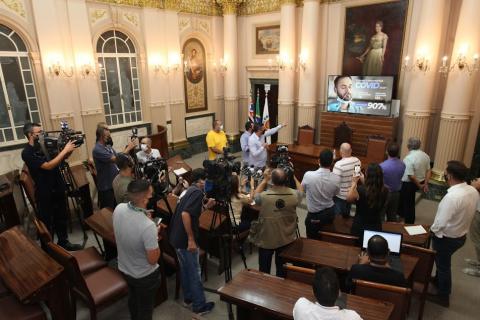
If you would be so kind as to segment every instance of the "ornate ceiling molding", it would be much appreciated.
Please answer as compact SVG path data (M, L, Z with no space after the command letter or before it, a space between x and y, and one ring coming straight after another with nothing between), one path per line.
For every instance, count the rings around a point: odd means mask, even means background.
M16 13L24 18L26 17L25 6L23 1L19 0L0 0L0 3L2 3L10 10Z

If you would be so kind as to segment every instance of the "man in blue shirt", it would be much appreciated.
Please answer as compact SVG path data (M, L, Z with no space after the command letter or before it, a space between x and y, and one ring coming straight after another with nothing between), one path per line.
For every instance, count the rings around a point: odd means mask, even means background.
M245 123L245 131L241 136L240 141L242 152L242 159L245 167L249 165L249 159L250 155L249 144L248 146L249 139L252 134L253 128L253 124L250 120Z
M255 123L253 128L253 132L250 137L248 142L250 154L249 160L249 164L254 166L256 168L263 168L266 166L267 156L267 143L265 142L265 138L272 135L277 133L278 131L286 126L281 124L271 129L266 130L263 124L259 124Z
M397 221L397 215L399 204L400 195L400 191L402 186L402 178L404 174L405 170L405 165L403 161L399 159L399 144L393 143L388 146L387 152L388 154L388 159L381 163L380 166L382 168L384 177L384 182L385 186L389 189L389 197L387 202L386 213L387 221Z

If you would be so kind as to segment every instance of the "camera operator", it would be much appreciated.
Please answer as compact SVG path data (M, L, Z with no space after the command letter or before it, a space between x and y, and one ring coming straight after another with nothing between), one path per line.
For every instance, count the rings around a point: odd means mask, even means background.
M127 188L130 182L134 180L134 173L133 171L134 165L133 161L130 156L121 153L117 155L116 164L120 171L118 175L114 179L112 183L113 191L114 189L115 200L117 204L124 203L128 202Z
M269 170L264 173L264 178L255 191L255 203L261 207L257 223L253 222L250 231L250 238L259 249L259 268L261 272L270 273L272 256L275 252L276 275L282 277L285 275L280 255L284 248L296 239L297 222L298 218L296 212L296 208L303 198L303 187L294 175L294 179L297 190L292 189L286 186L288 180L285 171L281 168L277 168L272 171L271 176L273 185L268 191L264 191L270 178Z
M240 176L233 172L231 182L231 204L233 212L234 220L232 223L233 226L237 227L237 231L240 233L249 229L252 222L247 220L242 220L242 213L243 207L248 205L252 202L254 189L254 180L252 176L249 181L245 178L243 178L240 185ZM243 188L244 190L248 182L250 185L250 194L243 194Z
M72 153L75 148L74 142L69 141L54 159L48 160L46 155L42 152L39 137L43 132L40 124L36 123L26 123L23 128L24 134L28 140L28 143L22 151L22 159L28 167L30 175L35 183L35 196L39 219L48 227L50 233L56 232L58 239L58 244L69 251L79 250L83 248L77 244L73 244L68 241L67 226L67 218L68 220L66 197L66 188L58 166Z
M199 235L199 218L202 212L203 207L208 208L212 208L215 204L215 199L209 199L204 205L204 191L206 176L204 168L198 168L192 171L192 184L181 198L176 208L176 211L169 224L170 231L169 236L171 245L176 249L179 262L182 281L181 282L184 295L184 304L188 305L192 304L192 309L195 314L202 315L208 313L214 308L214 302L206 302L206 300L201 279L201 269L199 263L199 248L197 244Z
M118 173L118 168L116 164L117 153L113 148L113 142L110 131L106 126L98 124L96 132L96 144L92 152L97 172L97 178L98 196L99 208L115 208L115 197L112 184L115 177ZM131 140L122 153L128 154L136 145L135 142Z
M278 131L287 126L281 124L274 128L266 130L264 125L255 123L253 129L253 134L249 137L248 144L250 154L249 159L249 165L259 168L264 168L266 164L267 158L267 154L265 138L272 135L277 133Z
M145 163L148 161L156 159L161 158L161 155L158 149L153 149L152 146L152 140L147 137L143 137L141 141L140 148L141 146L141 151L137 152L136 155L137 159L139 163Z

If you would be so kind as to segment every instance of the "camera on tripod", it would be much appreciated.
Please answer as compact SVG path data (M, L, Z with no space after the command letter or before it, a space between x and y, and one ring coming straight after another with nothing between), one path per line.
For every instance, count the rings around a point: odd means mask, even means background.
M263 173L261 169L260 168L256 168L252 165L253 166L245 166L243 167L241 172L243 176L247 178L247 180L250 180L253 176L253 180L258 181L263 179Z
M157 158L159 159L154 159L147 162L143 164L143 173L144 177L150 181L152 186L154 190L154 195L166 195L169 189L168 172L168 167L167 160L162 158ZM164 175L165 179L161 179Z
M60 124L60 131L48 131L43 133L43 143L47 152L49 157L52 158L56 157L64 148L67 143L71 141L74 143L75 147L79 147L84 143L85 139L85 135L80 131L76 131L70 128L66 121L62 121Z
M284 145L281 145L277 146L276 154L272 156L270 163L271 168L279 168L283 169L289 180L292 180L294 175L294 169L291 163L291 159L288 152L288 147Z
M239 161L232 161L236 158L230 154L230 149L226 147L223 150L223 155L215 160L206 160L202 163L206 173L205 191L208 198L214 198L217 202L229 201L231 196L231 185L232 173L240 174L241 164Z

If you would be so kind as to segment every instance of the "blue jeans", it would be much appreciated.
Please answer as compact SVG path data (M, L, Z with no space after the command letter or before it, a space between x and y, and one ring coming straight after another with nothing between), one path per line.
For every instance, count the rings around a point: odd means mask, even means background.
M335 212L336 214L340 214L345 218L351 217L350 216L351 204L346 201L346 200L339 198L336 196L333 198L335 207Z
M201 279L201 267L199 261L199 252L198 248L195 252L191 252L186 249L176 249L177 254L180 266L182 288L184 295L184 301L192 301L192 308L194 312L198 311L200 309L206 304L206 300Z
M438 294L444 296L449 296L451 292L452 279L451 274L451 258L454 253L464 245L466 240L466 236L458 238L446 238L448 237L439 238L433 235L432 242L432 246L436 253L435 257L436 273L435 280L438 290Z

